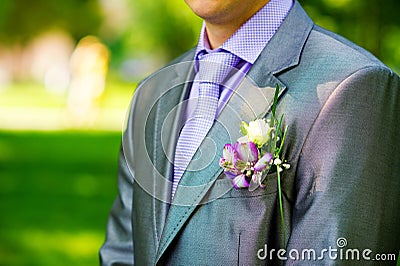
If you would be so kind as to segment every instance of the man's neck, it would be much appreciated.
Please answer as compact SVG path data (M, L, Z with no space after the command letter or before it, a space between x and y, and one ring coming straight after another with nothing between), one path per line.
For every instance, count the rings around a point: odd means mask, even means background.
M211 49L215 49L219 47L235 33L240 27L243 23L239 25L229 25L222 27L220 25L216 25L209 23L205 22L206 26L207 35L209 44Z

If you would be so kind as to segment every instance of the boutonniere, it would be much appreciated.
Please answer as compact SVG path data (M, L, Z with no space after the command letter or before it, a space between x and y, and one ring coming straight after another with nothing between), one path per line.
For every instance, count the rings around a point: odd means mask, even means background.
M259 187L263 188L265 187L263 183L268 173L277 172L279 176L284 169L290 168L290 165L281 158L281 153L285 140L288 127L282 128L283 115L278 119L276 116L276 108L279 89L278 85L275 92L274 101L271 108L271 118L267 120L262 117L248 123L242 122L240 130L243 135L233 144L225 144L223 151L223 155L220 159L219 164L224 170L227 177L231 179L233 185L236 189L247 188L252 191Z
M276 108L279 91L279 87L277 84L273 103L271 109L271 115L270 119L261 118L248 122L241 122L240 130L243 135L233 144L225 144L223 151L223 155L220 159L219 164L224 170L225 175L231 180L234 188L239 189L246 188L252 191L258 188L265 188L264 181L268 174L275 172L277 173L278 193L284 238L284 244L286 241L286 237L284 223L282 202L281 177L281 172L285 169L289 169L290 165L281 157L282 148L284 144L288 127L282 127L283 115L278 118L276 116Z

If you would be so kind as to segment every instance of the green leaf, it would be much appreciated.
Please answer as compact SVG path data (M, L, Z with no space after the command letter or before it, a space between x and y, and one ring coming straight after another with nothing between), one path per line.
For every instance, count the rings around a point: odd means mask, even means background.
M278 192L279 204L279 208L281 219L281 223L283 234L283 240L284 246L286 249L286 236L285 221L283 209L282 191L281 185L281 181L279 169L277 169L277 174Z
M279 84L276 84L276 88L275 92L274 99L271 110L272 114L274 118L276 117L275 113L276 111L277 103L279 94L279 90L280 90Z
M249 125L245 122L243 120L240 127L240 131L244 136L248 134L248 129Z
M280 146L276 151L276 156L278 156L279 157L282 150L283 146L285 142L286 137L287 133L288 127L287 125L284 130L283 135L281 138Z

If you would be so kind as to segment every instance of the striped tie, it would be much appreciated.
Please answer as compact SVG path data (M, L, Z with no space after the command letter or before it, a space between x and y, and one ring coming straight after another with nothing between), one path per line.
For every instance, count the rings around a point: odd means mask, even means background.
M233 68L241 60L236 56L226 51L220 51L211 53L205 54L199 56L199 70L197 74L195 82L199 82L199 95L194 113L186 122L179 136L175 152L174 165L174 177L172 189L172 196L173 198L179 182L184 172L196 151L212 126L216 117L220 91L220 87L224 80Z

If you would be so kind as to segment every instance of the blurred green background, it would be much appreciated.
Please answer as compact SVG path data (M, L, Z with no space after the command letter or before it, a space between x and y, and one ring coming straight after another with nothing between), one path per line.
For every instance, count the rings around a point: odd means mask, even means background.
M201 20L195 17L185 5L183 0L154 1L140 0L72 0L64 1L42 0L0 0L0 216L0 265L98 265L97 253L103 241L108 212L116 194L117 160L125 112L137 82L172 58L195 45L201 25ZM399 73L400 69L400 2L392 0L380 2L373 0L302 0L302 4L316 22L325 27L341 34L370 51Z

